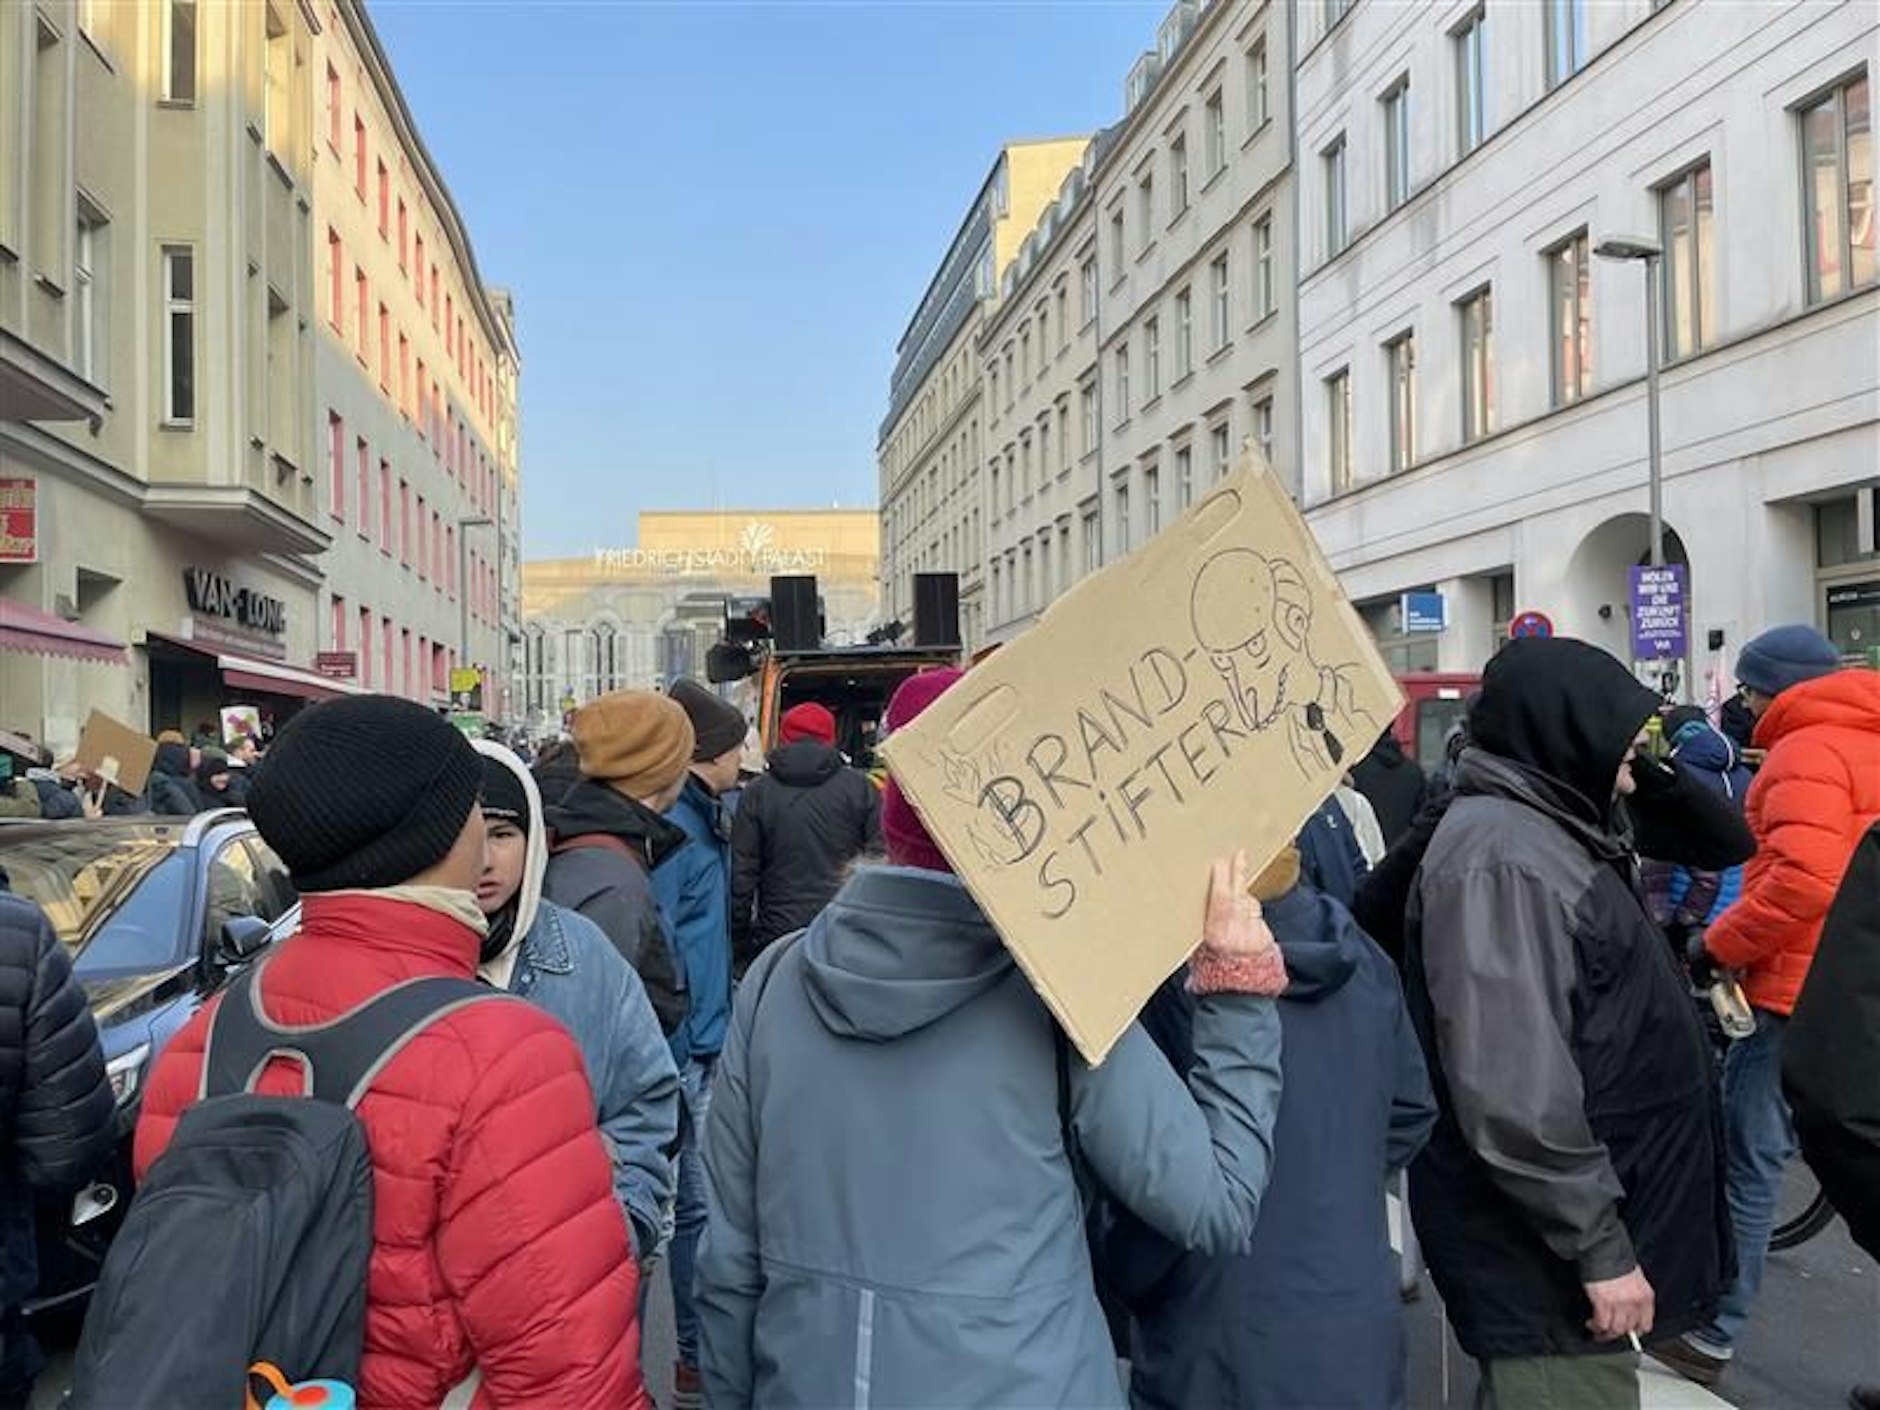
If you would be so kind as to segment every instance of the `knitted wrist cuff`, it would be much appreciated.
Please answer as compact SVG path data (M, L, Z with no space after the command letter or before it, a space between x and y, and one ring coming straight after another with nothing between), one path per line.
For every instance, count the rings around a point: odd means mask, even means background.
M1237 993L1276 997L1284 992L1288 983L1283 957L1277 945L1270 945L1254 956L1224 955L1204 946L1195 953L1190 962L1187 986L1192 994Z

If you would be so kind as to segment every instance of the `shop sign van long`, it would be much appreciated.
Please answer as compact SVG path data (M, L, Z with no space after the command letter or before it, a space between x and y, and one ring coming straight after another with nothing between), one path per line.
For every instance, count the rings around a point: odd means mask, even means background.
M286 631L286 609L283 600L244 587L239 588L226 577L206 570L187 567L184 571L187 600L192 611L232 621L244 626L274 635L280 635Z

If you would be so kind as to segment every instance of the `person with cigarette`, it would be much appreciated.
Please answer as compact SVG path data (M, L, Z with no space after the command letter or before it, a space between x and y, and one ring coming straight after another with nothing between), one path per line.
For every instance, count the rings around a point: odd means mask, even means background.
M1677 789L1681 775L1636 758L1659 699L1614 658L1580 641L1517 640L1491 661L1470 719L1472 745L1459 758L1455 797L1437 827L1409 897L1405 974L1407 994L1441 1113L1430 1141L1411 1168L1410 1201L1423 1252L1462 1347L1482 1365L1483 1403L1498 1410L1562 1406L1623 1410L1639 1406L1638 1348L1705 1324L1733 1271L1730 1219L1723 1186L1722 1118L1710 1051L1684 978L1642 898L1623 800L1646 791Z

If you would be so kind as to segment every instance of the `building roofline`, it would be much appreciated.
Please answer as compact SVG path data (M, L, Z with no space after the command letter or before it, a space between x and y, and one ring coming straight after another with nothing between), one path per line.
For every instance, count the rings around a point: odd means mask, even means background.
M458 259L469 273L473 307L491 343L519 366L520 356L513 329L496 311L476 259L465 224L436 163L425 144L375 28L362 0L336 0L336 7L360 51L361 56L423 186L440 214L440 221Z

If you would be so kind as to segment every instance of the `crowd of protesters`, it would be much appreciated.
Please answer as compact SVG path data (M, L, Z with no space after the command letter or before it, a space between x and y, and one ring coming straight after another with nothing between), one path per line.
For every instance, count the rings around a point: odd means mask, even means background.
M672 1405L1405 1406L1407 1351L1386 1192L1407 1171L1407 1218L1487 1407L1637 1406L1641 1351L1706 1384L1722 1378L1755 1307L1781 1174L1799 1144L1865 1248L1880 1252L1880 673L1848 669L1812 628L1780 627L1750 642L1738 662L1748 741L1714 711L1668 707L1616 659L1575 640L1515 641L1494 657L1435 777L1385 734L1287 848L1255 875L1244 853L1190 860L1208 907L1196 950L1098 1066L1076 1054L906 796L849 766L823 704L795 705L755 776L742 712L700 683L601 696L530 763L414 704L368 695L307 708L268 744L163 736L141 797L59 768L24 738L0 737L0 814L52 818L245 807L301 893L299 928L168 1044L143 1095L134 1164L155 1180L213 1085L220 1009L238 1001L279 1035L321 1031L419 978L456 978L511 1002L461 1003L410 1032L354 1089L376 1200L354 1378L360 1405L645 1405L639 1320L652 1278L670 1278L677 1336ZM80 1180L110 1136L102 1060L65 956L31 906L0 897L0 1243L16 1251L32 1192ZM81 1347L75 1405L102 1404L124 1303L117 1288ZM31 1264L0 1257L9 1351L0 1405L37 1369L10 1363ZM887 707L885 731L905 728L962 676L938 669L909 678ZM1740 979L1750 1019L1734 1042L1707 1028L1701 994ZM292 1096L314 1080L277 1050L247 1075L249 1093Z

